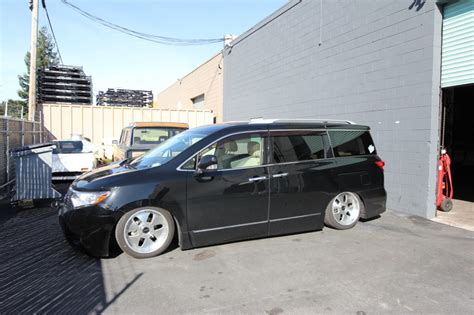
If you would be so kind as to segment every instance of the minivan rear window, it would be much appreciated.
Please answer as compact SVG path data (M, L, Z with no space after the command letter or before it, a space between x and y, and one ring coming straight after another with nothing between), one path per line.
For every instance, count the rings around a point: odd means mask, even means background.
M335 157L339 157L352 156L376 154L375 146L373 142L372 138L369 132L367 131L352 130L344 131L329 131L329 135L333 149Z

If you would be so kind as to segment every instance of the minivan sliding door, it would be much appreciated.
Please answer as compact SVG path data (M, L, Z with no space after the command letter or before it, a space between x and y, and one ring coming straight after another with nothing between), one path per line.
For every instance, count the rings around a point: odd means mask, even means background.
M278 131L270 132L271 150L271 159L272 163L269 170L270 176L270 201L269 234L274 235L305 231L322 229L324 222L324 211L337 187L331 172L335 166L326 131L305 131Z

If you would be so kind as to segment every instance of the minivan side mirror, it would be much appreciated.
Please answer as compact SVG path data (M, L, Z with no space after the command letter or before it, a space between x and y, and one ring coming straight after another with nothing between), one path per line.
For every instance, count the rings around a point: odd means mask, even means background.
M200 174L210 166L215 165L217 165L217 157L214 155L204 155L206 156L202 156L197 166L198 170L197 170Z

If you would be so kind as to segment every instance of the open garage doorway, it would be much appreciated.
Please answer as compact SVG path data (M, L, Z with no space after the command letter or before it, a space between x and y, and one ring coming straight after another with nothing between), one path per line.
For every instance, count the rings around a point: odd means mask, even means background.
M474 202L474 84L459 86L443 89L443 113L444 119L441 138L441 145L445 147L452 160L451 166L453 177L454 199L472 202Z

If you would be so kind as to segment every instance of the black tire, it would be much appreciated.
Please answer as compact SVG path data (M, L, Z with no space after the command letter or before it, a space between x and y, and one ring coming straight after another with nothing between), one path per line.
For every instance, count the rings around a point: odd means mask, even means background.
M168 211L157 207L142 207L131 210L121 217L115 229L115 236L117 243L123 252L135 258L147 258L156 256L162 253L168 248L174 237L175 231L175 226L173 217ZM155 228L154 221L147 222L148 218L147 214L157 215L161 223L161 227ZM136 229L136 232L126 232L127 227L129 229ZM160 232L166 234L154 237ZM149 250L143 245L150 244ZM137 223L137 218L140 223ZM126 234L128 235L126 239Z
M342 192L332 199L328 205L326 209L325 214L324 223L328 226L338 230L344 230L349 229L355 226L359 220L361 214L364 210L364 205L362 201L358 195L354 193L350 192ZM347 203L358 207L358 211L350 211L345 209L339 211L345 211L344 214L338 212L336 215L334 208L335 201L345 195L352 200ZM337 219L336 217L340 217L344 218L345 215L348 218L345 222ZM352 212L352 217L347 214Z
M440 205L440 210L446 212L448 212L452 210L453 208L453 204L451 199L449 198L444 198Z

